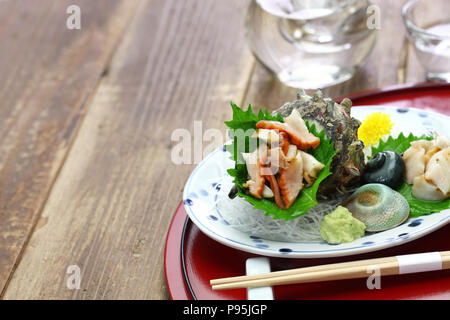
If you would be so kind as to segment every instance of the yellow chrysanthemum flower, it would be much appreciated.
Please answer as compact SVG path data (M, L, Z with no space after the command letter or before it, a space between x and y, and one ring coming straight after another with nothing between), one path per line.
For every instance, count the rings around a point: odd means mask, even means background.
M363 141L365 146L374 145L379 142L382 137L389 134L394 124L391 120L390 115L385 114L381 112L377 112L365 117L367 118L363 121L358 130L358 139Z

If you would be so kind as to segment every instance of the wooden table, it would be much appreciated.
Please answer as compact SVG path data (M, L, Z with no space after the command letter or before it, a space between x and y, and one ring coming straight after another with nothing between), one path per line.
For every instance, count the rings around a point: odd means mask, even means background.
M39 0L2 0L0 4L0 286L3 299L168 299L163 268L164 241L172 215L179 203L184 183L195 165L176 165L171 161L172 133L177 127L193 130L195 120L203 120L203 129L216 128L225 131L223 121L231 117L229 101L274 109L295 96L295 90L284 87L257 63L245 45L243 22L249 0ZM367 64L350 82L324 91L328 96L335 97L357 91L408 82L422 81L423 73L406 41L400 11L403 1L377 0L381 10L381 28L376 46ZM68 29L65 24L69 16L65 9L75 3L81 10L81 29ZM73 281L76 267L80 272L80 289L67 284Z

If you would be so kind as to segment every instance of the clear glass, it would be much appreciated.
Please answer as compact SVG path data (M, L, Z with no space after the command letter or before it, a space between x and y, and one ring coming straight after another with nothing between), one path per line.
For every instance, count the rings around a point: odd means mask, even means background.
M402 14L406 27L409 39L413 45L420 61L425 70L425 76L428 81L435 81L450 82L450 0L415 0L409 2L403 7Z
M280 81L291 87L307 89L323 88L343 82L351 78L355 72L366 60L376 41L376 29L367 27L368 9L370 2L365 0L253 0L248 10L246 25L246 37L252 51L259 61L276 75Z

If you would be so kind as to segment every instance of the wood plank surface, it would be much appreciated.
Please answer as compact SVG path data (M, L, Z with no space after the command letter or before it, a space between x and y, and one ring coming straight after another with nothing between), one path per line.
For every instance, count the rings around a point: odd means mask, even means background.
M81 30L69 30L66 26L66 9L73 1L40 1L0 1L0 38L2 44L0 54L0 139L0 292L4 290L14 266L19 262L22 250L35 225L56 176L68 151L87 106L86 101L95 88L106 65L128 21L134 5L126 1L76 1L82 9Z
M140 2L138 13L113 60L107 76L102 80L74 144L43 211L41 218L4 297L8 299L26 298L123 299L167 298L163 269L164 242L172 214L178 205L185 180L194 165L174 165L171 160L171 132L177 128L185 128L192 131L194 120L203 120L203 128L223 127L222 120L230 116L229 100L242 100L254 62L245 44L241 27L246 6L246 1L153 0ZM69 276L66 272L69 265L79 265L82 277L80 290L69 290L65 284Z
M244 20L249 0L116 0L76 1L82 11L82 30L65 29L67 0L38 2L22 1L0 1L0 41L9 45L0 52L0 81L0 238L0 281L5 299L165 299L169 298L165 282L163 254L166 234L173 214L179 203L185 181L201 157L191 157L191 164L175 164L170 156L176 143L171 137L175 129L186 129L193 135L201 120L202 133L211 128L226 130L222 122L231 117L229 101L274 109L295 97L296 89L285 87L253 58L244 39ZM350 81L325 90L326 95L335 97L363 90L422 80L422 74L405 40L405 31L400 13L404 1L373 0L381 8L381 28L376 45L365 66ZM69 287L72 266L79 267L81 279L79 290ZM212 145L201 137L198 145L205 147ZM197 144L197 137L191 136L192 148Z

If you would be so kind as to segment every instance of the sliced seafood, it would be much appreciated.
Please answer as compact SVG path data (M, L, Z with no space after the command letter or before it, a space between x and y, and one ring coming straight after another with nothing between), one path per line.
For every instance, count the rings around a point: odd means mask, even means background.
M312 147L315 148L320 144L320 139L309 132L304 121L303 120L297 110L294 110L289 117L285 118L284 123L276 121L272 121L262 120L257 123L256 126L259 129L272 129L288 133L291 143L296 145L299 149L303 150L307 150Z
M279 208L284 209L286 209L285 205L282 199L278 183L274 175L268 175L266 176L265 176L267 180L270 184L270 187L272 191L274 196L275 202Z
M292 206L304 186L304 179L309 187L313 184L324 165L303 150L317 147L320 143L320 139L309 132L305 123L296 109L283 122L275 121L259 121L256 125L257 129L251 137L259 139L259 146L253 153L242 153L247 168L248 180L242 185L247 188L249 194L257 198L273 198L279 208L286 209Z
M285 132L281 132L280 135L280 146L286 156L289 150L290 145L291 146L290 140L288 134Z
M260 150L258 149L253 152L247 154L243 154L244 159L246 163L247 171L248 171L249 179L244 185L244 187L249 189L249 193L253 196L257 198L261 198L265 183L265 179L260 173L260 168L261 166L259 158L260 154Z
M286 169L282 169L279 178L279 185L281 193L282 198L286 208L289 208L293 203L302 189L303 187L303 162L301 154L298 152L296 157L290 163L289 167Z
M434 140L421 140L412 142L411 147L406 150L403 155L406 168L406 179L408 183L413 185L413 194L416 198L427 201L438 200L443 200L450 197L450 140L445 137L437 135Z
M265 198L273 198L274 196L274 194L272 190L269 186L265 185L262 193L262 197Z
M280 135L277 131L273 130L265 129L257 129L252 136L252 138L257 138L261 140L270 145L279 145L281 139Z
M429 201L440 201L445 199L446 197L438 188L437 186L431 183L426 180L424 174L419 176L415 177L413 181L412 192L415 197L422 200Z
M403 159L405 163L406 173L406 179L409 184L413 184L414 178L420 175L424 174L425 168L425 149L418 145L417 146L413 146L406 150L403 155Z
M295 145L291 144L291 146L290 144L286 153L286 159L288 160L292 160L296 157L298 148Z
M276 147L268 150L267 152L263 154L260 163L261 171L261 175L270 175L279 173L279 170L288 168L290 164L284 153L280 147Z
M305 152L301 151L300 152L303 162L303 176L306 182L307 182L307 186L311 186L314 182L320 172L325 166L325 165L316 160L313 156Z
M243 153L242 155L245 161L249 177L249 179L243 186L249 189L249 193L256 198L273 198L278 207L285 209L289 208L295 201L300 192L304 186L304 179L309 186L313 183L324 166L311 155L300 150L294 145L288 145L286 155L281 146L269 149L264 145L260 145L260 147L252 153Z
M434 154L431 158L427 164L425 175L425 179L429 181L435 185L443 194L447 194L450 190L450 148L447 148Z
M449 147L450 147L450 139L448 137L440 135L437 135L436 139L435 140L434 144L441 149L445 149Z
M408 202L401 194L387 186L382 184L366 184L358 189L344 202L344 206L347 207L354 217L362 222L366 225L366 231L371 232L376 232L389 229L401 224L408 218L410 210Z
M411 147L418 148L422 148L426 150L430 149L434 144L432 140L419 140L411 142Z

